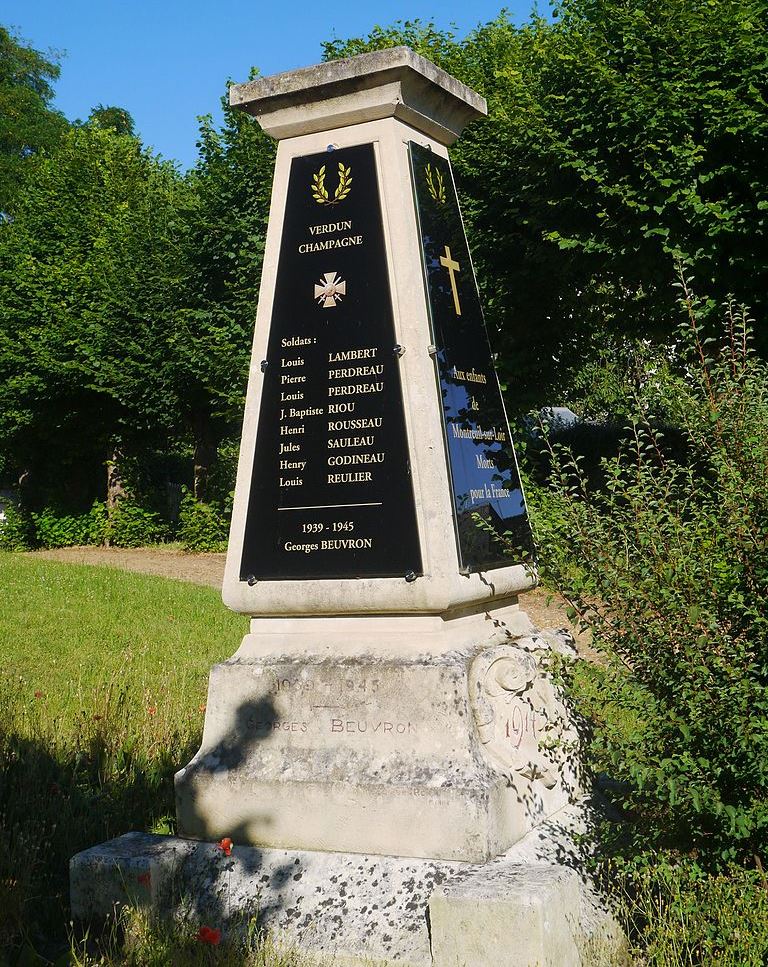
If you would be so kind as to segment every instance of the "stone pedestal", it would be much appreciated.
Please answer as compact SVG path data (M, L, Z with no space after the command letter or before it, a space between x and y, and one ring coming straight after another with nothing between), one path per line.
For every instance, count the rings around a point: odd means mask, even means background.
M302 631L303 653L291 647L291 635L263 628L247 637L237 655L212 670L202 749L177 778L179 830L183 835L212 840L230 835L235 841L289 848L357 852L483 862L500 853L546 817L566 805L577 789L576 735L548 675L553 643L526 626L525 616L513 609L503 615L446 630L436 618L433 635L444 650L430 649L430 635L412 639L408 655L387 648L387 621L382 621L375 651L355 638L355 618L344 638L344 654L321 650L321 628L316 639ZM345 618L335 620L334 627L343 631Z

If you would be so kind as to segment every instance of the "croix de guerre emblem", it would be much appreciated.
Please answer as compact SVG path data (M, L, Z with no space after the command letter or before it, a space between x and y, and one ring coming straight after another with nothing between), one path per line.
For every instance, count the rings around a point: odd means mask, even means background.
M311 189L314 200L321 205L335 205L342 201L350 194L352 179L351 167L338 162L338 183L332 199L325 184L326 165L321 166L318 172L313 174Z
M314 284L314 300L323 308L335 307L346 294L346 284L336 272L326 272L318 283Z

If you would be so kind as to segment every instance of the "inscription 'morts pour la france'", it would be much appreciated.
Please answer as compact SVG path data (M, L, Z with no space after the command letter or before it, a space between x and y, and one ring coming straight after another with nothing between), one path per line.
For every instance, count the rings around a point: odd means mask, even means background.
M241 580L401 577L410 571L420 575L422 566L411 480L374 147L367 144L292 159L289 181L262 395L240 573Z
M444 429L452 487L459 559L464 570L479 570L510 565L528 557L532 549L531 534L506 414L495 370L449 161L410 141L409 151L421 240L440 391L442 395ZM487 521L493 533L478 526L477 516ZM509 541L516 550L516 558L504 553ZM493 536L510 534L505 542Z

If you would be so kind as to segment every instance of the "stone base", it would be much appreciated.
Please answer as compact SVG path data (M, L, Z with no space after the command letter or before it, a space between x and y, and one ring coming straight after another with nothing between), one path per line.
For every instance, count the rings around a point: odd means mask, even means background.
M158 916L183 918L193 936L202 924L219 927L232 936L252 925L278 933L317 963L396 967L583 967L626 963L625 946L620 930L580 871L584 857L575 837L587 829L587 814L582 806L565 809L499 858L483 865L368 855L263 849L236 845L229 858L213 844L133 832L76 855L71 862L72 917L81 922L100 921L125 903L145 908Z
M440 618L296 619L259 620L234 657L212 669L202 747L190 764L176 775L177 813L182 836L213 840L229 835L237 842L288 849L369 853L482 863L499 854L550 815L567 805L578 791L576 732L547 672L556 640L536 631L515 607L447 622Z

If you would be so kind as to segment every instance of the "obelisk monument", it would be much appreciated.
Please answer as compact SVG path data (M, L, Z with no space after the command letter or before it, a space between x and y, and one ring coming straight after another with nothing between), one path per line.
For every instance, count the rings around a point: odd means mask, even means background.
M498 854L569 800L576 780L561 751L574 736L539 657L545 646L518 605L518 595L535 585L527 517L506 416L485 328L447 151L466 125L487 113L483 98L407 48L393 48L231 87L230 98L279 141L223 595L228 607L251 616L251 627L235 656L212 670L202 749L177 776L178 823L183 836L295 849L359 852L480 862Z

